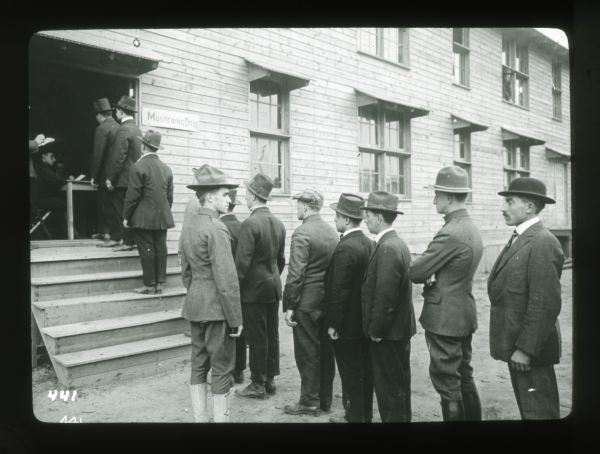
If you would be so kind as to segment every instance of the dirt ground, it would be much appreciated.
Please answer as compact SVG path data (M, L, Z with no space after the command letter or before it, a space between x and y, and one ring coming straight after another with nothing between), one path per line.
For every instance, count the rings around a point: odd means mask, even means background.
M50 390L62 390L50 365L34 369L32 385L34 413L39 420L46 422L170 422L193 422L188 386L189 382L189 361L162 375L125 380L77 390L76 401L51 400L48 396ZM280 314L281 375L276 378L277 394L263 401L242 399L232 394L230 401L230 422L328 422L330 415L342 415L341 386L337 372L334 384L334 399L331 413L318 416L293 416L284 414L282 409L285 404L295 403L299 397L300 379L294 360L291 328L287 327ZM489 354L488 340L489 326L489 302L486 291L486 275L482 275L475 281L474 292L478 307L479 330L473 335L473 354L472 365L482 404L483 420L507 420L520 419L506 364L492 359ZM429 359L422 328L417 322L418 331L412 340L411 366L412 370L412 405L414 422L438 421L442 419L438 396L432 386L428 376ZM570 414L572 398L572 269L563 272L562 283L563 307L559 318L562 335L562 359L556 370L560 396L561 418ZM420 315L422 306L421 285L415 285L413 291L416 316ZM248 384L249 371L246 370L246 384L236 385L234 389ZM375 409L375 421L381 421Z

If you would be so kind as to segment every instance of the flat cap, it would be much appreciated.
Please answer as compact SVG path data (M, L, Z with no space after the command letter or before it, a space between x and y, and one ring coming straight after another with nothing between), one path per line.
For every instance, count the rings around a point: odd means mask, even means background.
M313 207L320 209L323 204L323 197L321 193L315 189L307 188L300 193L293 195L292 198L299 200Z

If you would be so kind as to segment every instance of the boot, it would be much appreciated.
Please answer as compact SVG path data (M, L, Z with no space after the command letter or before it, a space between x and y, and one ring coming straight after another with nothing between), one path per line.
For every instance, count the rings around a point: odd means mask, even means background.
M247 398L265 399L266 395L265 386L261 383L255 382L251 382L247 387L242 390L236 389L235 394L240 397Z
M482 412L481 405L477 390L475 390L467 392L462 393L464 412L465 420L470 421L482 421Z
M464 421L464 410L462 401L452 400L448 400L442 399L441 402L443 421Z
M190 392L195 422L209 422L208 412L207 405L207 399L208 387L207 383L200 384L190 385Z
M272 378L267 378L267 380L265 383L265 390L268 395L272 395L276 394L276 386L274 382L274 377L270 377Z
M214 422L217 423L229 422L229 392L225 394L213 394L213 414Z

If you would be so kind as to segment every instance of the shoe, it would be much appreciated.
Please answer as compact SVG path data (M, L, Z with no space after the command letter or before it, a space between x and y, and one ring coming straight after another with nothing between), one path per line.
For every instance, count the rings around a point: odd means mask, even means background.
M245 398L264 399L266 398L266 394L265 387L261 384L255 382L251 382L247 387L242 390L236 390L235 393L237 396Z
M233 377L234 383L237 384L242 384L244 381L244 374L243 370L236 373L234 371ZM266 386L265 387L266 389Z
M347 418L346 420L346 416L333 416L329 418L329 422L334 423L346 423L350 422Z
M155 287L155 293L158 294L162 294L163 290L162 284L161 283L157 283Z
M92 237L90 238L98 240L109 241L110 239L110 234L96 233L90 236Z
M320 407L321 410L326 413L329 413L331 409L331 405L330 403L328 404L321 404Z
M122 245L122 246L112 249L113 252L130 251L136 250L138 246L134 245Z
M309 406L298 404L292 405L285 405L283 409L284 413L292 415L302 415L307 414L305 415L320 416L320 408L316 406Z
M137 288L133 290L135 292L141 294L154 294L157 292L156 291L155 287L151 286L153 287L144 286L144 287Z
M110 240L102 243L96 244L97 247L105 247L105 248L118 246L122 244L121 241Z
M470 392L462 392L462 397L464 412L465 420L470 421L482 421L482 414L481 405L477 390L476 389Z
M274 378L268 378L266 382L265 383L265 390L267 394L271 395L275 395L276 393L276 386L274 382Z
M464 409L462 400L448 400L442 399L441 402L443 421L465 421L464 413Z

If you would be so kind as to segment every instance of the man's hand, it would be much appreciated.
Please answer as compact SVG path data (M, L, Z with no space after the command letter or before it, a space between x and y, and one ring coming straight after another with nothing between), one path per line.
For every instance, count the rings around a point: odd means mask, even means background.
M328 334L330 338L330 339L335 340L339 339L339 334L334 328L330 327L328 329Z
M293 321L292 318L294 314L294 311L292 310L288 310L286 311L285 320L286 324L290 327L294 327L297 326L297 322Z
M114 188L110 180L108 178L105 183L106 183L106 188L107 186L108 191L112 191L111 192L115 189Z
M381 341L382 339L383 338L379 338L371 336L370 337L372 341L377 343Z
M100 185L96 184L94 178L91 178L90 183L91 186L95 188L98 188L99 186Z
M431 276L425 281L425 286L430 287L434 285L436 281L435 274Z
M238 330L234 333L229 334L229 336L233 338L237 338L240 337L243 329L243 326L241 325L237 327L235 327L236 330Z
M510 359L510 365L514 370L522 372L528 371L531 369L530 365L531 361L531 357L523 351L516 349L512 355Z
M42 145L43 142L44 144L45 139L45 135L43 134L38 134L35 138L34 140L37 142L38 146Z
M129 228L128 220L126 219L123 220L123 225L125 228Z

